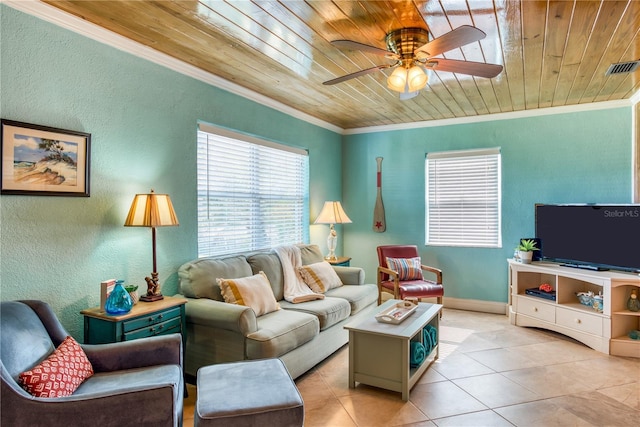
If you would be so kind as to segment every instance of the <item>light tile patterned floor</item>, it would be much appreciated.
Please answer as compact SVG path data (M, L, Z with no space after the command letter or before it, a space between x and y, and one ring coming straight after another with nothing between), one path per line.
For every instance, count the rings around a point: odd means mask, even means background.
M296 381L305 403L305 426L341 427L408 426L640 426L640 359L615 357L602 354L566 337L548 331L511 326L506 316L445 309L440 328L441 355L411 391L410 402L402 402L400 394L362 385L348 389L348 350L346 346ZM190 396L185 402L185 426L192 426L196 389L189 385Z

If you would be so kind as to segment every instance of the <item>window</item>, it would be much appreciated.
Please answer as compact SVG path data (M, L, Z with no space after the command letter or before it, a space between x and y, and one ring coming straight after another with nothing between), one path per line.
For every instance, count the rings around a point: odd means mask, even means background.
M308 153L304 150L279 144L240 134L200 123L197 137L197 179L198 257L223 255L270 248L279 245L307 242L309 237L308 214Z
M437 245L479 247L501 247L501 157L499 148L490 149L428 153L426 157L425 173L426 183L426 244Z

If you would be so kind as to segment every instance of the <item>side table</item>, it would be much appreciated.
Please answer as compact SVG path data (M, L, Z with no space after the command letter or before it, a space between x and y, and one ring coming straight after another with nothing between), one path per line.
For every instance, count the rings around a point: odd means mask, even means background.
M327 262L334 266L350 266L350 263L351 257L336 257L338 258L332 260L326 259Z
M89 344L101 344L132 340L140 338L173 333L181 333L184 353L186 342L185 306L187 302L186 298L165 296L164 299L153 302L138 302L128 314L111 316L99 307L90 308L80 311L84 318L84 343Z

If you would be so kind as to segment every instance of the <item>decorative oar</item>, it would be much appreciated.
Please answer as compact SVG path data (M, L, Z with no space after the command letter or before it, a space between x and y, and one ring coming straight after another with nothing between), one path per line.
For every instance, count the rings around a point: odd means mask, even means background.
M377 167L377 193L373 216L373 230L380 233L385 231L386 229L385 211L383 202L382 198L381 187L381 181L382 173L381 168L383 157L376 157Z

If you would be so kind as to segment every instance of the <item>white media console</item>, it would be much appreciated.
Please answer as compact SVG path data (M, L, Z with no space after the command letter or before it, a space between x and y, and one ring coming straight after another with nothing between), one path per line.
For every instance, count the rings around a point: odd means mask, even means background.
M573 338L596 350L607 354L640 358L640 340L633 340L627 336L631 330L640 330L640 313L627 310L626 303L632 289L636 289L640 295L640 274L609 271L594 271L565 267L555 263L545 262L534 262L526 265L511 259L508 260L509 268L510 305L509 312L511 323L516 325L542 328L555 331ZM604 305L602 313L579 303L576 293L592 291L596 294L602 293ZM527 289L536 288L547 282L557 292L554 300L526 294Z

